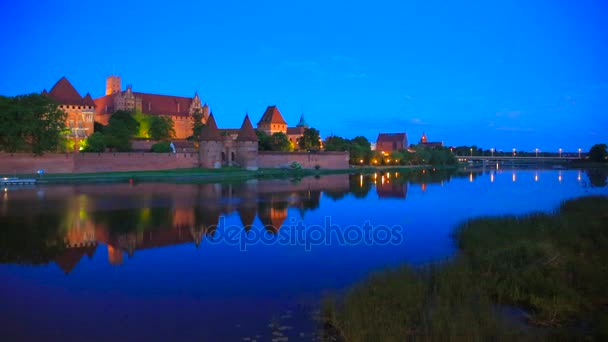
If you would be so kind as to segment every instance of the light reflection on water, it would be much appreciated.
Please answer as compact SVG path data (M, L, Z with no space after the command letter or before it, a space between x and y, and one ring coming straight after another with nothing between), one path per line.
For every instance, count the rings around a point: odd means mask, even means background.
M484 215L501 215L554 210L563 200L590 194L608 194L605 170L525 170L491 169L465 170L456 174L439 170L426 170L403 174L380 172L368 175L336 175L290 180L250 182L236 185L138 184L74 185L3 189L0 206L0 303L4 303L0 315L0 334L17 339L66 339L107 340L119 334L130 339L254 338L267 339L272 332L268 326L271 320L292 328L285 330L291 339L314 330L309 316L324 291L341 289L363 278L371 272L405 262L416 264L443 259L453 254L454 247L449 235L454 227L468 218ZM333 240L327 245L314 245L309 252L299 244L255 244L242 251L236 246L218 242L218 222L241 227L246 236L259 233L280 235L292 222L301 221L306 225L323 225L327 217L338 226L360 225L367 221L374 225L403 226L403 241L396 245L340 245Z

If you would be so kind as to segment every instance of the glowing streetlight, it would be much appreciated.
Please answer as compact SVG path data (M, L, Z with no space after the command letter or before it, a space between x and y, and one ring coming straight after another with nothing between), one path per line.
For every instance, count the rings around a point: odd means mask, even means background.
M491 150L491 156L493 157L494 152L494 148L489 149Z
M512 149L513 155L514 156L516 156L516 148L514 148Z
M559 148L559 156L561 159L562 155L562 148Z
M582 149L580 148L578 148L578 158L581 159L581 153Z
M473 150L474 149L470 148L471 158L473 155Z
M535 149L536 155L537 158L538 156L539 149L537 148Z

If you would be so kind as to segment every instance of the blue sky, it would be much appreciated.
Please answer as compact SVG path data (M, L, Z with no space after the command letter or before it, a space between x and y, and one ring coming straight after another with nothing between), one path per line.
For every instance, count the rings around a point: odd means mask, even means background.
M5 1L0 5L2 44L0 56L0 94L13 95L50 89L57 80L65 75L82 95L103 96L106 77L114 71L137 91L192 97L195 91L210 105L220 127L239 127L246 110L256 123L268 105L277 105L290 125L295 125L303 111L307 121L325 136L331 133L351 138L360 134L374 141L379 132L407 132L410 142L416 142L425 131L430 140L438 140L452 146L476 144L484 148L555 151L559 148L572 151L608 140L608 2L599 0L561 1L557 0L513 1L197 1L145 2L125 1Z

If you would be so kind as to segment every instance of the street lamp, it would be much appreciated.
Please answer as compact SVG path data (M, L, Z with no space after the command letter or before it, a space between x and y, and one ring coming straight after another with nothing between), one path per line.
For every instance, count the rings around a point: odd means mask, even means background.
M516 156L516 149L514 148L512 149L513 153L513 156Z
M473 155L473 150L474 149L470 148L471 158Z
M491 150L491 156L493 157L494 152L494 148L489 149Z
M581 151L582 151L580 147L578 150L578 158L581 159Z
M536 155L537 159L538 158L538 154L539 150L538 148L535 149Z
M562 148L559 148L559 158L563 157L562 156Z

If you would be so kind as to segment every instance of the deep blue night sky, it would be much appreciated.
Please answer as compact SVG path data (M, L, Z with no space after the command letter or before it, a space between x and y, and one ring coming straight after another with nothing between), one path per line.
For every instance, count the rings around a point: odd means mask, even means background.
M192 97L195 91L210 105L220 127L239 127L246 110L257 123L267 105L277 105L290 125L295 125L302 111L310 124L320 130L323 138L331 133L351 138L361 134L374 141L378 132L407 131L410 142L416 142L424 130L431 140L440 140L451 146L476 144L484 148L555 151L560 147L570 151L608 141L608 3L602 0L468 1L331 1L188 1L167 2L98 1L5 1L0 4L2 44L0 59L0 95L14 95L50 89L58 79L65 75L82 95L103 96L106 77L114 71L137 91Z

